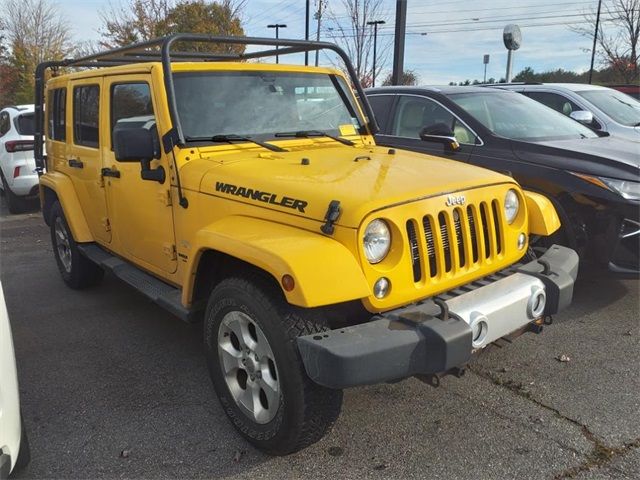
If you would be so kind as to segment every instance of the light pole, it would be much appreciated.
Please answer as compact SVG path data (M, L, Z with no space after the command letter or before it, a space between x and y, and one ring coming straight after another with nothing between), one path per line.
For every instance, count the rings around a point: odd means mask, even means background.
M598 32L600 20L601 4L601 0L599 0L598 4L596 20L594 35L593 44L591 55L591 61L589 75L589 79L588 83L590 84L592 83L592 79L594 67L594 63L596 47L597 44Z
M378 25L385 24L385 21L381 20L371 21L367 22L367 25L372 25L374 28L374 41L373 62L372 85L372 87L375 87L376 69L377 45L377 31Z
M275 38L278 39L279 37L279 29L281 28L285 28L288 26L285 24L270 24L266 26L268 27L266 28L274 28L275 30ZM276 54L276 64L280 63L279 62L279 58L277 52ZM276 51L278 50L278 46L276 44Z

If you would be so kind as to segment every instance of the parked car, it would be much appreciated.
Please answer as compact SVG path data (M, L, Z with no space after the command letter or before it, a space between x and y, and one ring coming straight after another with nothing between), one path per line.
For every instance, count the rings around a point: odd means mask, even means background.
M9 211L17 214L25 209L28 200L36 200L38 193L38 176L35 170L34 149L34 105L20 105L6 107L0 110L0 186L5 196Z
M10 325L1 284L0 287L0 479L4 480L13 472L19 470L28 464L30 457L30 449L24 424L21 419L20 410L18 384L15 358Z
M473 354L498 339L531 331L538 332L549 316L570 304L579 261L575 251L555 244L540 260L528 256L529 234L550 235L561 225L552 204L544 196L521 189L514 179L489 170L374 145L375 120L346 53L334 44L301 41L219 37L181 34L81 59L47 63L37 69L36 85L44 85L45 68L58 65L70 73L51 78L35 95L53 121L36 120L38 136L45 135L49 154L45 160L37 149L44 221L50 226L53 254L63 281L76 290L99 284L106 269L185 321L203 320L206 357L215 391L229 420L248 441L268 453L284 455L319 441L339 415L344 388L398 380L416 375L433 384L446 373L460 375ZM329 50L343 59L350 77L333 68L247 62L246 57L261 58L319 49ZM210 42L271 48L241 55L180 52L180 62L171 62L171 44ZM73 66L88 66L95 59L99 68L74 72ZM124 65L101 68L116 58Z
M570 84L548 83L546 84L496 84L491 87L513 90L523 94L589 127L598 132L605 132L614 137L633 141L640 142L640 101L626 94L614 89L600 86L585 84Z
M527 189L543 193L554 202L563 224L553 240L572 247L584 258L591 258L607 265L612 271L637 274L640 243L640 169L640 144L610 137L602 137L578 123L527 97L507 90L478 87L383 87L366 91L381 129L376 138L378 143L442 156L508 173ZM539 249L545 246L545 241L535 243Z

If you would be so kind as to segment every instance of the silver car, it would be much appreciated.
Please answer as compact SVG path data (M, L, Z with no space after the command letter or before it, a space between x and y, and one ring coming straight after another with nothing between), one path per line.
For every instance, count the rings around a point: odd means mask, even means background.
M613 137L618 137L633 141L640 142L640 102L629 95L610 88L587 84L556 83L534 84L514 84L494 85L495 87L514 90L527 96L588 126L596 131L607 132Z

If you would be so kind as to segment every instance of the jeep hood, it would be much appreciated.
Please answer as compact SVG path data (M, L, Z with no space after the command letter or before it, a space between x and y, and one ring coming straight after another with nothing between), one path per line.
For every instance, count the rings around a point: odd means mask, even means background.
M336 147L321 146L302 150L269 154L262 150L248 150L238 153L219 154L189 162L180 169L184 187L212 195L323 221L331 200L340 201L341 214L335 224L356 228L370 212L397 204L491 184L514 182L511 178L488 170L463 163L401 150L390 155L388 147Z

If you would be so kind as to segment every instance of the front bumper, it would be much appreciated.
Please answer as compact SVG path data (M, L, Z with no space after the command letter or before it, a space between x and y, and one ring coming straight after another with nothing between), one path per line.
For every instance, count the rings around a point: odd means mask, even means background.
M474 352L501 338L528 327L532 322L561 310L570 304L578 268L578 256L573 250L555 244L538 260L511 268L488 280L484 279L430 300L375 316L367 323L298 338L298 346L307 374L316 383L331 388L341 388L399 380L411 376L443 373L467 363Z

